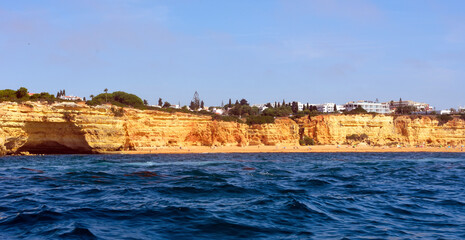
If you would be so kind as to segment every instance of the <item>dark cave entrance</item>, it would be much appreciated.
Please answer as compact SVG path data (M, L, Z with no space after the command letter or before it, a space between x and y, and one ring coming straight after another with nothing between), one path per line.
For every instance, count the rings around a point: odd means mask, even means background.
M16 153L27 152L34 154L88 154L93 153L92 148L89 146L81 129L72 122L31 122L25 124L25 131L28 136L26 143L17 150Z

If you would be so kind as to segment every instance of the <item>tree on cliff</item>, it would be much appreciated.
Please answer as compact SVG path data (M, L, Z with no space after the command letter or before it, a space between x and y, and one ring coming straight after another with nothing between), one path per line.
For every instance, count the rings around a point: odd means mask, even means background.
M104 88L106 102L108 102L107 96L108 90L106 87L105 90Z
M94 95L91 94L90 96L92 101L93 97L94 99Z
M26 88L22 87L21 88L15 91L15 90L8 89L0 90L0 102L5 101L36 101L46 101L50 103L51 103L55 100L55 96L46 92L42 92L39 94L34 94L30 97Z
M294 101L292 103L291 109L294 114L296 114L298 111L298 103Z
M193 98L193 99L190 104L189 107L192 110L198 110L200 106L200 100L199 95L197 91L195 91Z
M365 109L360 106L356 106L358 107L346 113L349 114L364 114L368 113Z
M204 109L204 101L201 101L200 106L201 109Z
M16 97L19 99L26 98L24 97L28 96L28 90L26 88L22 87L20 88L16 91Z
M109 102L114 105L123 107L128 106L139 108L144 108L144 103L142 99L135 95L120 91L116 91L118 92L100 94L96 96L90 101L88 101L89 106L90 105L97 105Z
M292 108L288 106L277 106L279 107L273 108L268 108L263 111L262 115L266 116L279 117L287 117L291 114L293 113ZM279 105L279 103L277 104Z
M398 114L411 114L411 113L416 111L416 108L413 106L400 106L396 108L395 113Z
M16 99L16 91L15 91L11 89L3 89L5 90L0 90L0 101L12 101L12 100Z

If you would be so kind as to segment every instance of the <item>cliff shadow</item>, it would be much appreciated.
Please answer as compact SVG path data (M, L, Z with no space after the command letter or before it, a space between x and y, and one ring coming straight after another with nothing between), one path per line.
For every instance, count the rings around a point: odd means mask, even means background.
M89 145L85 138L85 136L81 129L73 123L69 122L29 122L25 124L24 130L28 136L26 143L17 150L16 153L27 152L34 154L86 154L93 153L92 149Z

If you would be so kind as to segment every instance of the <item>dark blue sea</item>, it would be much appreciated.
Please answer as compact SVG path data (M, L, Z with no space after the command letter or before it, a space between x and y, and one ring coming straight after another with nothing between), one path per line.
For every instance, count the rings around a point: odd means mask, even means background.
M455 153L265 153L261 154L198 154L176 155L61 155L10 157L0 158L0 239L465 239L465 154Z

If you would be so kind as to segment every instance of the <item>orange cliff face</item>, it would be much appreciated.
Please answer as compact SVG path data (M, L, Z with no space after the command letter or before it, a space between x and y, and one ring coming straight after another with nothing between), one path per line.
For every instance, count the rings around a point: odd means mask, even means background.
M297 145L299 137L297 124L290 119L277 119L275 124L269 124L250 126L245 124L232 122L212 121L211 117L182 113L171 113L149 110L141 110L125 108L123 115L118 114L117 108L107 105L92 107L71 103L62 103L47 105L31 102L20 104L6 102L0 104L0 153L17 153L21 152L40 153L90 153L127 150L150 150L158 147L175 146L237 146L260 145Z
M107 105L93 107L72 103L61 103L46 105L33 102L22 104L5 102L0 104L0 155L23 152L38 153L98 153L111 151L134 150L144 151L167 146L183 147L192 146L239 146L268 145L297 146L301 137L306 136L314 139L317 144L338 144L351 143L346 137L355 134L366 134L365 142L374 145L407 144L411 145L422 144L430 145L465 144L465 120L455 119L442 125L433 117L414 117L402 116L398 117L379 115L323 115L310 118L304 117L294 121L288 118L277 118L274 124L252 125L232 122L212 121L211 117L182 113L169 113L150 110L124 109L124 114L120 114L115 107Z
M460 119L455 119L442 125L439 122L435 117L425 116L390 116L365 114L363 115L322 115L309 118L305 117L297 120L302 134L314 139L319 144L343 144L352 142L347 140L347 136L365 134L367 137L365 141L373 145L387 145L396 144L419 145L460 145L465 144L465 121Z

